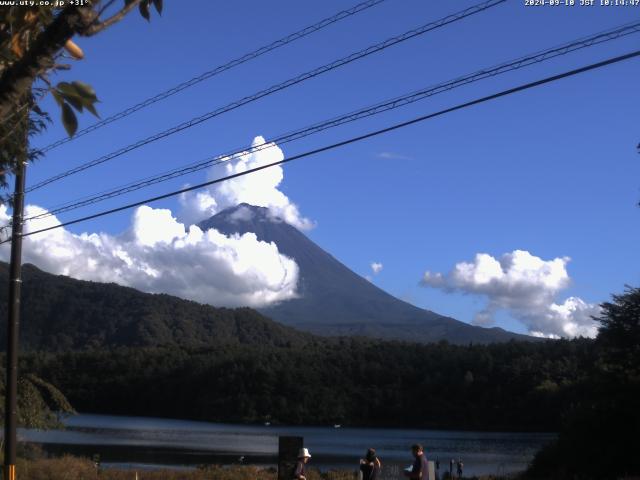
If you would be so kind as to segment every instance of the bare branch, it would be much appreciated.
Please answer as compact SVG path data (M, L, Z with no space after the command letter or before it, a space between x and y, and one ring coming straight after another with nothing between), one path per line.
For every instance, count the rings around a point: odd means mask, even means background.
M129 12L135 8L140 4L142 0L133 0L118 12L110 17L105 21L93 24L83 31L79 33L84 36L92 36L102 31L123 19Z

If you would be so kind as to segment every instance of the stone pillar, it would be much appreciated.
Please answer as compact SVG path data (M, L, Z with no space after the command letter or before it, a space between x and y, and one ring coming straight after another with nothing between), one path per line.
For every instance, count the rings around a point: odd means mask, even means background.
M298 451L303 447L303 437L295 436L280 436L279 439L278 462L278 480L292 480L292 476L297 460Z
M428 461L428 480L435 480L435 465L434 461Z

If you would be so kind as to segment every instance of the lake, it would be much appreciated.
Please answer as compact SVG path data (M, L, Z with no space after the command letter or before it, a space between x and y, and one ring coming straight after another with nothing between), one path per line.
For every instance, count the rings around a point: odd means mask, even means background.
M385 468L387 478L399 477L400 469L412 463L409 448L412 443L422 443L430 460L440 459L441 470L448 468L450 458L463 459L465 475L502 474L523 470L540 447L554 438L554 434L395 429L276 426L226 424L153 418L80 414L65 419L66 430L39 431L22 429L18 432L20 440L42 444L46 451L57 454L68 453L89 456L99 453L103 467L154 468L164 465L179 468L192 468L200 464L217 463L246 463L275 466L279 435L294 435L304 437L304 443L313 456L310 465L325 470L333 468L355 468L368 447L376 448Z

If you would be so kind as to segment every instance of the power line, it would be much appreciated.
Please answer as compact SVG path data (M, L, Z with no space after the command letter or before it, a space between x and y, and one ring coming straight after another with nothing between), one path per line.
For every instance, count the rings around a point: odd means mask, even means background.
M66 212L135 191L158 183L176 178L216 165L224 163L245 153L254 153L271 147L274 143L281 145L315 134L319 132L404 106L471 83L549 60L553 58L620 38L640 31L640 21L620 26L522 57L451 80L358 110L291 132L278 136L263 143L246 148L237 149L196 162L115 188L61 204L44 213L27 218L23 221L39 219Z
M378 130L322 147L275 162L199 184L118 207L45 228L22 234L22 237L29 236L104 216L188 192L233 179L275 166L280 165L348 145L393 131L459 110L490 101L519 92L610 65L640 56L640 49L636 51L565 72L539 80L514 87L497 93L464 103L433 113L422 116ZM11 242L10 238L0 242L0 244Z
M77 131L73 137L64 137L38 150L44 153L117 121L151 105L174 95L184 90L224 72L307 36L344 19L366 10L381 3L386 0L367 0L348 9L339 12L316 23L264 46L190 79L140 102L87 127Z
M307 72L224 106L141 140L91 161L42 181L28 188L25 192L30 192L43 187L51 183L75 174L118 157L126 153L189 128L267 96L355 61L388 48L397 44L496 6L507 1L505 0L488 0L436 21L421 26L389 39Z

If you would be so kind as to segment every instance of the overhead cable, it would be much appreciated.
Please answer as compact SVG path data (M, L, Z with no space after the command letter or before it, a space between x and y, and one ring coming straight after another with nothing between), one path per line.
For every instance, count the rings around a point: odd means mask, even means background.
M466 108L491 101L502 97L550 83L627 60L640 56L640 49L627 54L615 57L518 86L490 95L467 102L433 113L422 116L384 128L296 155L291 157L216 179L124 205L55 225L25 233L20 236L25 237L64 227L119 212L149 203L161 200L219 183L254 173L272 167L315 155L384 134L437 117ZM10 242L12 238L8 238L0 242L2 244Z
M27 188L26 193L36 190L54 182L78 173L113 159L151 143L200 124L206 121L280 91L348 64L388 48L436 29L504 3L507 0L488 0L430 23L426 24L344 57L282 82L204 114L181 123L173 127L121 148L103 156L46 179Z
M640 21L620 26L547 49L487 68L444 82L388 100L284 134L275 137L259 144L237 149L164 172L95 194L59 205L46 212L25 219L25 221L43 218L77 209L135 191L162 182L176 178L227 162L241 155L254 153L271 147L275 144L282 145L342 125L404 106L459 87L501 74L543 62L572 52L617 39L640 31Z
M296 41L344 19L364 11L381 3L386 0L367 0L345 10L339 12L316 23L284 37L271 43L214 68L155 95L84 128L77 131L73 137L66 136L38 150L45 153L66 143L70 142L110 124L127 117L138 111L163 100L226 71L255 59L267 53Z

